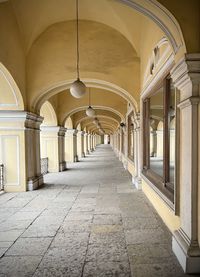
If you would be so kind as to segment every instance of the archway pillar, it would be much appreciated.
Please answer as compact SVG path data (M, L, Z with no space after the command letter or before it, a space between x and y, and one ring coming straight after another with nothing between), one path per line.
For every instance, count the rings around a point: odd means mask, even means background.
M78 159L83 158L81 157L85 157L84 148L84 133L86 132L82 131L78 131L77 136L77 151Z
M180 213L181 227L173 234L173 250L177 257L181 265L186 273L200 273L200 250L199 246L200 236L200 220L199 213L200 195L199 193L200 189L199 176L200 178L199 164L198 164L200 156L199 147L200 147L199 134L200 119L199 115L200 109L200 54L189 54L172 69L171 74L173 80L176 88L180 89L180 102L179 106L180 110L180 142L178 147L180 147L180 171L179 175L180 183Z
M77 132L79 132L75 129L67 129L66 133L65 134L65 160L68 162L76 162L78 161L77 150Z
M4 189L8 192L33 190L38 188L43 182L43 175L41 174L40 161L40 125L43 120L43 118L35 114L22 111L0 111L0 161L4 166Z
M119 147L118 152L119 160L122 161L122 155L123 149L122 151L124 141L123 138L123 131L122 127L120 127L119 132Z
M88 155L89 154L88 143L88 133L85 132L84 137L84 151L85 155Z
M133 126L134 144L134 161L135 171L135 175L133 179L133 182L137 189L141 189L142 188L141 171L141 157L140 146L141 148L140 142L141 144L140 137L141 137L140 130L140 114L138 113L132 118Z
M89 153L92 152L91 139L91 135L92 134L88 133L88 151Z
M41 158L48 158L48 172L57 172L62 171L66 169L66 164L64 154L64 138L66 129L64 127L56 126L41 126Z

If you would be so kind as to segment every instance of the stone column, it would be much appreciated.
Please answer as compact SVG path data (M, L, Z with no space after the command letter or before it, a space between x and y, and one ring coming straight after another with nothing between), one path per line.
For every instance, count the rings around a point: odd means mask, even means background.
M200 273L200 250L199 246L200 234L198 227L200 227L199 207L199 179L200 175L198 161L200 155L198 146L200 146L199 137L200 119L199 115L200 97L199 95L200 91L200 54L189 54L175 66L171 72L171 75L176 88L180 89L180 102L179 106L180 110L180 160L180 214L181 226L179 230L175 231L173 238L173 250L177 257L181 265L186 273Z
M5 180L4 187L5 191L11 192L18 191L24 191L36 189L43 183L43 176L41 175L40 160L40 125L42 122L43 118L35 114L27 112L21 111L0 111L0 163L4 164L5 169L5 173L4 180Z
M61 172L65 170L66 170L67 167L65 159L65 133L67 129L63 127L60 127L58 134L58 140L59 156L59 171Z
M83 158L81 157L85 157L84 148L84 131L78 131L77 136L77 151L78 159Z
M88 133L85 133L84 136L84 151L85 155L88 155L89 154L88 143Z
M41 158L48 158L48 171L51 172L57 172L62 171L66 169L66 164L64 154L64 137L66 129L62 127L58 126L41 126Z
M140 116L138 112L133 118L132 120L134 125L133 124L134 140L134 158L135 172L136 174L133 181L137 189L141 189L141 169L141 161L140 154L141 156L140 147Z
M76 162L78 161L77 150L77 132L79 132L75 129L67 129L66 133L65 134L65 160L68 162Z
M122 155L123 141L123 130L120 126L119 133L119 149L118 151L119 155L118 153L119 157L120 162L122 159Z
M94 150L94 142L93 138L94 140L94 135L92 133L90 137L91 141L91 152L95 151Z

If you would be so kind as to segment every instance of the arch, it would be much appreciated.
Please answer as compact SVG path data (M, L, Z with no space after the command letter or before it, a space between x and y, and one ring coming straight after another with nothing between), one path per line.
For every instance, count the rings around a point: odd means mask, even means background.
M145 2L141 3L141 0L116 0L123 4L128 6L148 17L150 19L164 32L170 43L172 47L174 53L176 54L181 47L183 47L184 54L185 52L186 54L186 48L185 43L181 29L179 24L175 17L173 16L171 12L156 0L152 0L149 2Z
M163 131L163 121L161 121L158 123L157 130L158 131Z
M81 126L81 123L80 123L74 128L77 129L79 131L83 130L82 129Z
M115 110L112 108L105 106L93 106L94 109L100 109L110 111L116 114L120 117L122 121L126 119L125 118L120 112ZM87 106L83 106L78 108L77 108L71 111L67 114L65 116L63 120L62 124L65 125L65 122L68 117L71 116L77 112L84 110L88 107Z
M107 119L113 121L118 124L121 122L119 122L115 119L110 116L100 115L98 115L98 118L102 119L100 118ZM89 122L90 118L86 117L85 117L81 118L81 119L77 121L76 126L79 126L77 125L83 122L83 124L85 120L86 122L88 120Z
M22 96L20 91L15 81L12 76L3 64L0 61L0 110L24 110L24 104Z
M49 101L46 101L42 106L40 110L40 115L45 118L44 119L42 125L45 126L57 126L58 120L57 122L57 117L54 109L52 105Z
M65 128L72 129L73 129L73 122L71 118L71 116L67 116L65 121L64 124Z
M104 122L99 123L101 124L103 130L103 126L108 126L112 128L114 130L118 129L116 128L118 127L111 124L112 123ZM87 123L85 126L88 130L90 127L93 128L95 127L96 128L95 124L91 122Z
M129 92L122 88L112 83L103 80L97 79L89 79L81 78L81 79L85 84L88 87L92 87L102 89L113 92L122 97L131 104L132 107L134 112L138 112L139 111L139 107L136 101L129 93ZM33 111L38 112L42 104L46 101L51 97L61 92L69 89L74 80L65 80L47 88L39 93L37 98L34 100L33 105L32 107Z

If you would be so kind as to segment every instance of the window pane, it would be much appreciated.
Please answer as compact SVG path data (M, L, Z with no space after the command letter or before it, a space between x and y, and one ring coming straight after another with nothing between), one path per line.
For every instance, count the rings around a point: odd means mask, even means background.
M163 99L163 87L162 87L152 96L150 98L150 154L149 152L150 158L150 169L162 177L163 177L163 141L164 137L163 128L163 118L164 114Z
M170 100L169 111L168 115L169 119L169 149L170 173L169 172L170 179L170 183L173 183L174 185L174 181L175 163L175 126L176 128L175 121L175 110L176 104L175 93L175 89L171 80L170 81L170 92L169 90Z

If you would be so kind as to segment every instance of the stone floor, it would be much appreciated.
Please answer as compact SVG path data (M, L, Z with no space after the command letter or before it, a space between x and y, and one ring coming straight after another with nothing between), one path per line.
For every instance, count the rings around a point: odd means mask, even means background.
M123 169L122 165L117 159L109 146L102 145L97 148L95 152L85 158L81 162L71 165L68 171L55 174L46 174L45 179L45 185L37 191L22 193L6 193L0 196L0 277L20 277L24 276L45 277L49 276L56 277L61 276L76 277L80 276L87 277L121 276L146 277L150 276L157 277L168 276L172 277L185 276L171 250L171 235L149 202L141 191L137 191L133 186L129 174Z

